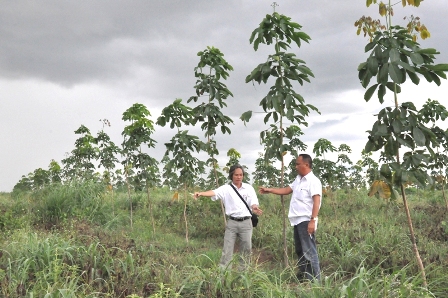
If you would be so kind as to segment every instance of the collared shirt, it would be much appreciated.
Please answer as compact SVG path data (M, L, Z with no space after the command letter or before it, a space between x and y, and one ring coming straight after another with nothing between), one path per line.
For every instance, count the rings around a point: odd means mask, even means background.
M229 184L225 184L214 190L215 196L210 197L214 201L221 199L224 205L225 209L226 215L234 217L242 217L251 216L251 215L245 204L242 202L240 198L234 190ZM237 190L249 206L250 209L253 204L259 205L258 199L255 191L253 187L248 184L243 182L241 188L239 188L232 183Z
M311 216L314 202L313 197L315 195L319 195L321 198L321 204L322 202L322 185L320 180L311 172L306 175L302 177L303 176L298 175L294 181L294 182L289 185L293 191L291 199L288 217L292 226L296 225L304 221L309 221Z

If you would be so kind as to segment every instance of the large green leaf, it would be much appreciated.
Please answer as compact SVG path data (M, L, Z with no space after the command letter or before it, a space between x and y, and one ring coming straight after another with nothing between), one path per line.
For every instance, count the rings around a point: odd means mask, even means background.
M420 54L416 53L411 53L410 56L412 62L417 65L420 65L424 63L424 59L423 58Z
M396 84L401 84L403 80L402 73L399 68L397 64L392 62L393 63L389 63L389 67L388 71L391 78Z
M379 124L376 128L377 129L372 131L375 136L384 136L388 135L388 132L387 125L383 124Z
M377 77L377 82L384 85L387 83L388 79L388 72L389 74L388 68L389 68L387 63L381 66L379 73Z
M400 85L396 84L392 82L388 82L386 85L387 88L393 92L401 93L401 89Z
M378 97L381 104L384 102L384 96L386 92L386 88L383 84L379 85L378 92Z
M312 77L314 77L314 74L312 72L308 67L304 66L298 66L297 68L299 71Z
M414 166L416 167L420 166L420 165L422 162L423 156L418 154L413 154L411 157L411 161Z
M420 186L425 186L428 179L429 178L427 174L422 171L418 170L419 171L415 171L414 174L415 179L418 181Z
M392 128L394 133L396 134L400 134L402 131L403 126L401 122L402 121L400 121L396 119L395 118L392 122Z
M370 56L367 61L368 69L370 73L374 76L378 73L378 62L375 56Z
M424 65L428 68L434 71L441 71L445 72L448 71L448 64L439 64L435 65Z
M412 82L416 85L418 85L420 80L420 79L416 73L415 72L411 72L407 70L406 71L407 73Z
M400 53L396 48L392 48L394 49L391 49L389 53L390 61L395 63L399 63L397 62L402 60L400 60Z
M413 130L413 134L412 134L416 144L419 146L424 146L426 141L425 135L422 132L418 127L414 127Z
M245 125L247 121L248 123L249 121L252 116L252 111L246 111L248 112L244 112L241 116L240 118L244 123Z
M379 84L375 84L371 86L365 93L364 97L365 101L367 101L368 102L371 98L376 89L377 89L378 85Z
M383 164L381 167L380 171L381 175L388 179L392 177L392 173L388 164Z
M413 67L407 63L403 61L399 60L396 63L401 66L405 69L410 72L415 73L415 71L414 67Z
M429 72L429 74L432 78L435 83L439 86L440 86L441 82L439 76L436 74L432 72Z
M368 52L374 48L376 44L376 42L372 42L368 43L365 47L365 52Z

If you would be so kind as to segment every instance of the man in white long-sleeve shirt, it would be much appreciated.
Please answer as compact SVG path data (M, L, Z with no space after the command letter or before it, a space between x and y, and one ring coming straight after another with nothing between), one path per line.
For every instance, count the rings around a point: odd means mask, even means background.
M236 239L238 237L240 241L240 246L243 257L241 261L243 268L250 260L252 245L251 241L253 228L251 220L251 213L236 192L238 191L241 196L251 208L253 213L260 215L262 214L256 193L252 186L243 182L244 170L242 166L237 164L232 166L229 171L229 178L236 189L235 191L230 184L223 185L216 189L203 192L194 192L194 198L196 199L201 196L211 197L212 200L222 200L228 219L225 232L223 249L220 264L221 267L227 267L232 258Z

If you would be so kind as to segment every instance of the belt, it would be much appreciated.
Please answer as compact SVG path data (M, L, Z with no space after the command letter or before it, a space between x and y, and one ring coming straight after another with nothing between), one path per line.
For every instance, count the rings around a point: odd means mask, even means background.
M243 217L235 217L229 216L229 219L237 221L243 221L251 218L251 216Z

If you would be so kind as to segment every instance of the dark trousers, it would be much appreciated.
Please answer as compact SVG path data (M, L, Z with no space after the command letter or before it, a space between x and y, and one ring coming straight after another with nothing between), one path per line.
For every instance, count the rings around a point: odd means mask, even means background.
M314 280L320 281L320 268L319 261L315 239L314 234L310 235L307 230L309 221L306 221L294 226L294 236L295 250L298 257L298 264L299 270L298 278L302 280L303 279Z

